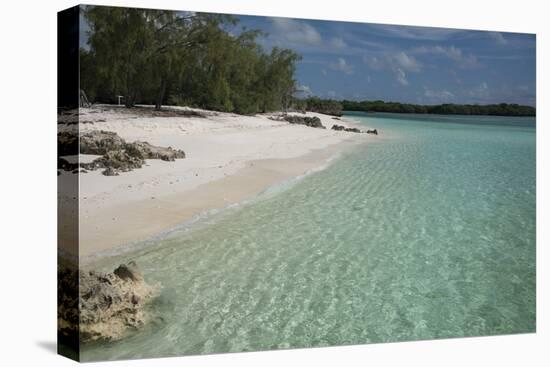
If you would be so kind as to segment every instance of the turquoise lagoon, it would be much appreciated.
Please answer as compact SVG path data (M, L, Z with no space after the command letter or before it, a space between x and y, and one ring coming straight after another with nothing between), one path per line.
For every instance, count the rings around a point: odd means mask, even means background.
M82 361L326 346L534 332L536 323L535 286L536 178L535 119L522 117L442 116L350 113L346 116L381 132L377 137L365 135L366 143L342 155L327 168L269 190L249 202L206 217L189 226L183 226L135 251L100 261L95 265L110 271L116 263L136 260L150 282L160 282L164 288L151 310L158 320L120 342L89 344L82 349Z

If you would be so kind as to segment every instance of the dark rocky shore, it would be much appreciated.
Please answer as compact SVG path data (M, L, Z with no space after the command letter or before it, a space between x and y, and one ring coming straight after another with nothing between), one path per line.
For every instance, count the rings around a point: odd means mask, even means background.
M366 131L358 129L359 128L346 128L345 126L334 124L331 129L333 130L340 131L352 132L357 133L366 133L371 134L378 135L378 133L377 129L371 130L366 130Z
M58 158L58 169L69 171L78 172L79 168L86 170L104 169L103 174L109 176L117 175L121 172L127 172L137 168L141 168L145 163L145 159L160 159L166 161L172 161L185 158L185 152L180 150L169 147L161 147L152 145L147 142L137 141L132 143L128 143L115 133L101 130L102 131L91 131L80 135L80 143L77 135L71 132L62 132L58 134L58 148L59 156L71 155L78 151L82 154L101 155L103 156L88 163L71 163L62 157Z
M270 117L270 119L277 121L286 121L292 124L297 124L304 125L310 127L316 128L327 129L322 123L320 118L315 116L310 117L304 116L282 114L282 115L275 117ZM355 127L349 128L342 125L334 124L331 128L332 130L349 132L358 133L366 133L371 134L378 135L378 131L376 129L372 130L361 130ZM338 117L332 117L336 120L342 120Z
M320 118L315 116L311 117L309 117L305 116L305 117L293 115L287 115L282 118L292 124L299 124L311 127L317 128L326 129L326 128L321 122Z

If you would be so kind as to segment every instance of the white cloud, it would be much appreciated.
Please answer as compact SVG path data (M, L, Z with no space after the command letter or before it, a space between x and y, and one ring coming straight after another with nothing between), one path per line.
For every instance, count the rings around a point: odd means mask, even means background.
M409 85L406 72L420 72L422 68L422 64L412 56L402 51L398 52L386 53L379 57L375 56L366 56L363 58L363 62L372 69L377 70L390 70L398 83L404 86Z
M376 56L364 56L363 58L363 62L370 68L376 70L382 70L385 68L386 64L382 62L382 59Z
M406 75L404 71L400 68L398 68L394 70L394 72L397 82L398 82L402 85L406 86L409 84L407 78L406 80Z
M495 40L497 44L501 45L505 45L508 44L508 40L499 32L488 32L488 36L494 40Z
M337 62L333 63L330 64L329 67L334 70L343 72L347 74L352 74L353 72L353 66L347 63L345 59L343 58L339 58L338 57Z
M513 103L535 105L536 101L536 96L531 85L524 84L520 85L510 85L503 81L499 82L496 86L483 81L478 84L463 91L464 96L472 103L479 103L483 104L492 103L500 103L502 102Z
M428 89L425 89L424 96L431 100L431 101L442 102L447 102L455 98L455 95L451 92L446 90L436 91Z
M334 37L330 40L330 46L339 49L343 49L343 48L347 47L347 45L345 41L342 38Z
M330 97L334 97L336 96L336 92L331 90L327 92L327 95Z
M399 52L393 56L393 61L398 65L405 70L409 71L416 72L420 71L421 66L419 62L412 56L407 55L405 52Z
M275 28L286 40L296 44L315 45L320 45L322 41L322 38L319 32L312 26L305 22L287 18L271 18Z
M371 29L375 32L387 36L418 40L428 40L437 41L446 40L454 36L464 33L464 31L456 29L440 28L427 27L409 26L381 25L371 25Z
M479 67L480 63L475 55L471 54L466 55L461 49L454 46L446 47L440 46L436 46L428 47L422 46L411 50L412 53L419 54L428 54L439 55L450 59L454 61L458 67L466 69Z
M483 100L487 99L490 95L490 92L488 84L484 80L480 85L473 88L468 91L468 95L476 100Z

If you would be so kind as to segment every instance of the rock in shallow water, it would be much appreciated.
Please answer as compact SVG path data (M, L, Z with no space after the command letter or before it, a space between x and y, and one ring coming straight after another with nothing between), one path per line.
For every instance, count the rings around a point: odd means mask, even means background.
M132 261L131 263L125 264L120 265L117 269L115 269L113 273L123 280L130 280L135 282L139 282L144 280L142 275L138 268L136 263Z
M59 272L60 280L58 291L58 302L59 332L66 337L83 342L117 340L126 336L129 331L138 329L154 319L153 314L147 310L147 306L160 292L160 285L151 285L145 282L144 277L135 263L131 262L121 265L111 273L105 273L93 271L80 271L76 277L76 270L64 269ZM70 286L76 280L80 284ZM78 289L78 293L73 290Z

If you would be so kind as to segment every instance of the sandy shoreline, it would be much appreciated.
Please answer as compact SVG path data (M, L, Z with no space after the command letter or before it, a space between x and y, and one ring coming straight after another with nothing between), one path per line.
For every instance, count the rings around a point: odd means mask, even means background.
M147 166L115 176L103 176L99 170L80 174L79 214L80 218L79 255L82 261L129 243L141 241L180 225L202 212L225 207L255 196L272 186L325 165L328 160L352 146L375 138L370 135L329 130L333 124L355 126L351 121L334 119L330 116L311 113L306 115L319 117L326 129L318 129L269 119L270 115L244 116L222 113L212 113L207 118L171 117L146 117L117 112L106 108L81 110L81 120L94 121L80 125L81 133L92 130L114 131L128 142L139 140L184 150L187 158L171 162L147 159ZM72 173L64 172L58 180L71 180ZM81 161L91 160L92 156L80 156Z

